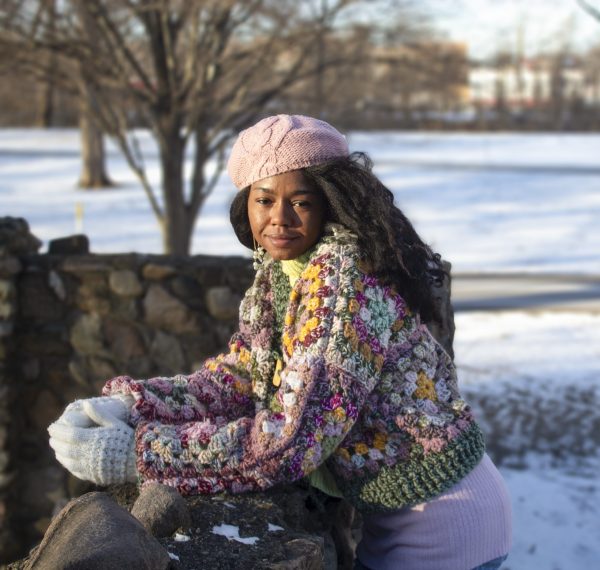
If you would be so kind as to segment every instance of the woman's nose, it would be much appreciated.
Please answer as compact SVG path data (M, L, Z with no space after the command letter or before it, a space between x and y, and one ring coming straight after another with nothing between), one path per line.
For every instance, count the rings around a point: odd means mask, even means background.
M283 202L277 202L273 206L271 218L271 223L274 225L289 226L293 224L293 219L294 213L293 209L290 205Z

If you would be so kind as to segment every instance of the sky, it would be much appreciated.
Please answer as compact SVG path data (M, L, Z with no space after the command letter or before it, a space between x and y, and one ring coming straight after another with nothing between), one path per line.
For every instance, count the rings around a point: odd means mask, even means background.
M514 49L518 41L520 25L522 29L523 43L526 55L532 55L545 49L559 48L566 43L576 50L584 50L591 45L600 43L600 21L595 20L580 7L576 0L424 0L421 5L432 14L434 26L447 34L452 39L466 42L469 46L469 56L477 59L489 56L500 48L509 47ZM589 4L600 10L600 0L588 0Z

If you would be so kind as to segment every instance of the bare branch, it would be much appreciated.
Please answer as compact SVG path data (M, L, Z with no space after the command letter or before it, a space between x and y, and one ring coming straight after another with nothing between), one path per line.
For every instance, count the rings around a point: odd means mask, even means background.
M585 0L577 0L577 2L581 8L594 18L600 21L600 9L596 8L591 5Z

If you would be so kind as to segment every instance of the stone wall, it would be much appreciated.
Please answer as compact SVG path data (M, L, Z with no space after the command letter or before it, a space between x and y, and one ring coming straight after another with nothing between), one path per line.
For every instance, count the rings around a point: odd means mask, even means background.
M106 379L121 373L143 378L161 374L190 373L205 358L222 350L237 324L238 305L252 278L251 260L242 258L218 258L202 256L183 258L143 255L35 254L40 244L29 232L25 220L3 218L0 222L0 562L15 558L40 539L52 516L70 498L88 490L88 486L72 477L56 462L48 443L47 426L58 417L66 405L74 399L97 395Z
M47 426L58 417L66 405L75 399L98 395L107 378L122 374L140 378L191 372L207 357L223 349L236 326L239 303L253 276L251 260L245 258L196 256L183 258L135 254L115 255L93 255L85 253L87 240L83 237L63 240L50 245L49 254L37 255L40 242L30 234L26 221L20 219L0 218L0 564L21 556L41 538L51 519L70 499L90 490L91 486L69 475L55 460L48 443ZM445 317L432 328L440 340L451 350L453 331L452 309L448 301L449 290L447 284L437 291Z

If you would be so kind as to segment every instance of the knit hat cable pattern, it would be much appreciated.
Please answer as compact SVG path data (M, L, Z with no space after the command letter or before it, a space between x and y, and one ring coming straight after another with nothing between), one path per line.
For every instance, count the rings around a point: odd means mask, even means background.
M266 117L250 128L241 132L233 146L227 167L228 172L237 189L242 189L261 179L298 169L321 164L331 159L348 156L349 150L346 138L332 126L322 120L300 115L282 115Z

